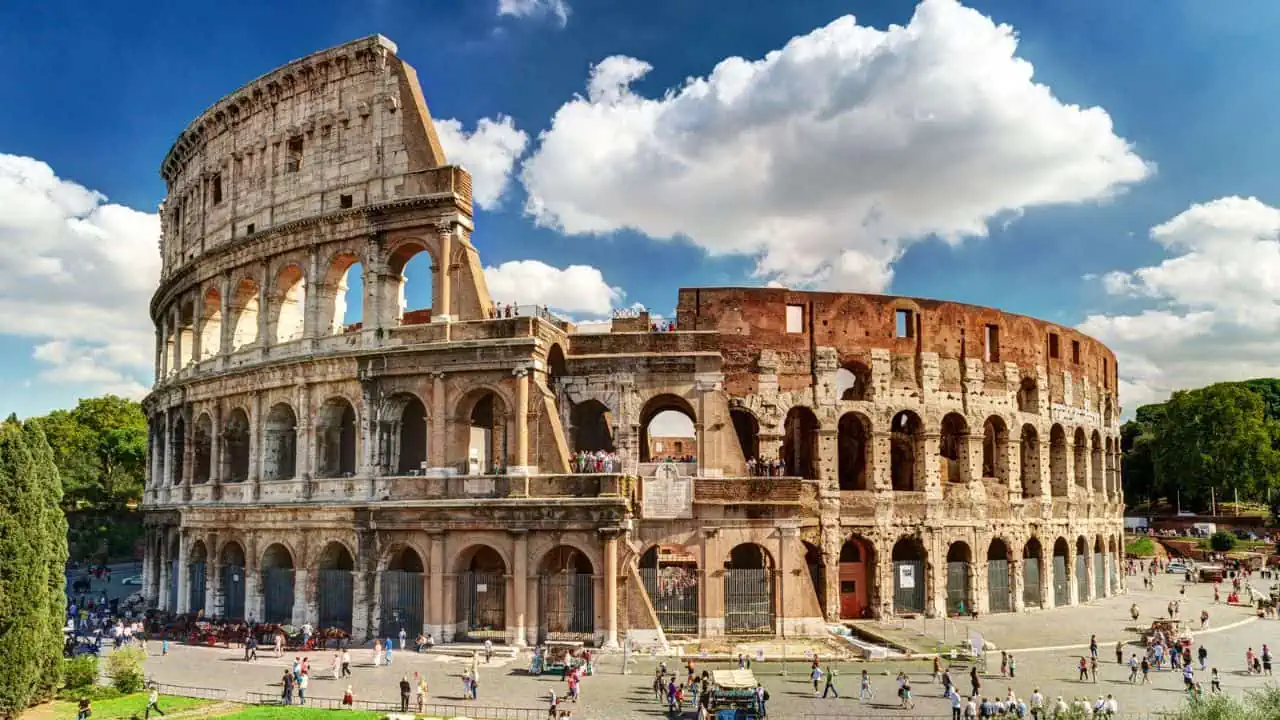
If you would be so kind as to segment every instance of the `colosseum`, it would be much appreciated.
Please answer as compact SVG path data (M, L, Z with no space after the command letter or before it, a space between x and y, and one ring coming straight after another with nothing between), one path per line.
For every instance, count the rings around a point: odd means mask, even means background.
M517 646L566 639L606 647L686 636L811 635L842 619L1046 610L1124 591L1116 362L1107 347L1067 327L987 308L914 298L757 288L681 288L673 325L656 326L644 312L580 327L541 308L495 306L488 292L474 235L471 176L445 158L414 71L386 38L373 35L276 68L217 102L182 132L163 161L162 277L150 307L156 329L155 386L144 403L150 424L144 595L162 611L347 630L355 639L421 630L447 642L490 638ZM431 307L405 308L406 266L422 259ZM660 415L688 427L679 441L654 433ZM361 308L360 322L344 322L353 303Z

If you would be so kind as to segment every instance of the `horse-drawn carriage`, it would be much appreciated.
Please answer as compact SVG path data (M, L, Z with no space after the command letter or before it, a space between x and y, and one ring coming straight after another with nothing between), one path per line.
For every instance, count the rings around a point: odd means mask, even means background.
M1147 645L1160 641L1181 648L1190 648L1193 643L1193 638L1188 625L1181 620L1164 618L1153 621L1150 627L1143 632L1143 639Z

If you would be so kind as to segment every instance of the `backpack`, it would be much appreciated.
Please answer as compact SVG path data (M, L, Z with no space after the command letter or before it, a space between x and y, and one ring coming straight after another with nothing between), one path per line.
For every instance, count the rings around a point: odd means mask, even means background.
M767 702L770 698L770 696L769 692L766 688L763 692L762 696L763 700Z

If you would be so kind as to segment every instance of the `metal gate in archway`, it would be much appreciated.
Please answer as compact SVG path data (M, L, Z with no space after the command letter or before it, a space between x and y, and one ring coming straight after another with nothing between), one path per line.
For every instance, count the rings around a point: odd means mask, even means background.
M1009 572L1009 562L1005 559L988 560L989 612L996 613L1011 612Z
M1066 555L1055 555L1053 558L1053 571L1054 603L1055 607L1061 607L1069 604L1069 589L1067 559Z
M699 591L697 570L678 566L660 568L641 568L640 573L644 587L664 632L668 634L698 634Z
M237 565L224 565L221 570L221 587L222 605L221 618L231 620L245 620L245 592L244 567Z
M290 568L269 568L262 571L263 621L267 623L278 623L287 624L292 622L292 616L294 597L294 570Z
M730 634L775 634L775 620L772 571L765 569L725 569L724 574L725 618L725 633Z
M1039 557L1033 558L1024 558L1022 577L1023 582L1022 595L1024 605L1030 607L1039 607L1043 605L1043 600L1041 596L1041 562Z
M1076 558L1077 603L1083 604L1087 602L1089 589L1088 580L1088 562L1084 554L1078 554Z
M423 573L399 571L384 571L381 576L380 603L380 637L396 637L402 627L412 637L423 630Z
M457 580L457 636L467 639L505 639L505 576L501 573L468 572L459 573Z
M896 613L924 613L924 563L921 559L914 561L893 561L894 609Z
M539 606L541 617L538 623L539 641L591 641L594 637L594 578L588 573L554 573L539 576Z
M331 569L316 570L316 590L319 629L338 628L350 633L352 624L353 590L353 574L351 570Z
M188 568L189 582L189 595L188 610L194 613L206 610L205 605L206 579L206 563L191 563Z
M947 563L947 606L946 611L948 615L965 614L973 611L969 604L970 592L969 569L969 563L964 561L953 561Z
M1106 561L1105 554L1101 553L1094 553L1094 573L1095 597L1100 598L1108 596L1109 593L1106 584L1106 578L1105 571Z
M168 609L170 613L177 613L179 590L179 579L178 572L180 564L177 559L170 560L169 578L169 587L167 588L168 598Z

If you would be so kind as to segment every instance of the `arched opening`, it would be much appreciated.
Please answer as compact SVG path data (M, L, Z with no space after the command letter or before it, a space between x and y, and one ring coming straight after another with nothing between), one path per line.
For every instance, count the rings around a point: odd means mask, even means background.
M324 547L317 562L316 590L317 596L318 624L320 629L337 628L349 633L352 625L354 559L349 550L341 542L331 541Z
M201 311L201 328L200 332L201 344L201 360L212 358L218 355L221 351L222 329L222 312L221 308L222 298L220 291L216 288L209 288L204 296Z
M970 614L974 611L971 591L972 587L971 576L972 553L969 545L961 540L949 545L947 557L947 606L946 611L948 615L955 616Z
M1089 574L1090 556L1090 546L1086 539L1082 536L1077 539L1076 546L1076 560L1075 564L1076 572L1077 602L1083 604L1089 600L1090 592Z
M570 412L573 436L573 445L576 452L615 452L612 413L609 408L594 398L572 405Z
M1073 438L1073 466L1074 482L1077 487L1084 489L1088 487L1087 478L1088 445L1084 429L1076 428Z
M1032 536L1025 544L1023 550L1022 588L1023 604L1028 607L1043 607L1043 598L1041 592L1042 563L1043 549L1038 539Z
M823 617L827 617L827 597L825 577L826 566L822 551L818 546L808 541L802 541L805 549L805 564Z
M270 318L274 328L274 342L279 343L286 343L303 337L305 320L306 294L306 280L302 269L296 265L288 265L280 271L277 276L273 292L271 314Z
M363 267L357 255L350 253L340 253L334 257L326 274L321 299L321 320L324 324L323 333L333 335L356 331L362 327L364 295L363 288Z
M1068 447L1064 428L1059 424L1055 424L1051 427L1050 438L1050 473L1051 493L1052 497L1066 497L1068 493L1069 480L1067 467Z
M807 407L795 406L789 411L785 419L782 452L787 475L810 479L817 479L818 434L819 424L814 412Z
M859 413L846 413L840 418L838 426L838 474L840 491L856 491L868 489L868 471L866 459L870 436L870 422Z
M874 586L874 550L872 544L864 538L852 536L842 545L839 558L840 616L843 620L870 617L874 599L871 594Z
M941 425L939 450L942 478L943 482L967 482L969 428L962 414L952 412L944 416Z
M339 396L327 399L317 413L315 434L318 445L317 452L317 476L321 478L340 478L353 476L356 471L356 448L357 428L355 411L350 402L344 398Z
M193 484L206 484L211 479L213 426L212 421L208 413L202 413L196 422L194 437L194 455Z
M1026 413L1038 413L1039 403L1039 395L1036 381L1032 378L1024 377L1020 383L1017 395L1017 399L1018 411Z
M566 359L563 350L558 343L550 346L547 355L547 367L548 387L554 390L560 379L568 375Z
M775 618L773 594L773 559L764 548L753 543L744 543L733 547L724 566L725 630L726 634L773 634L775 630Z
M205 544L200 540L196 540L192 545L188 557L188 612L202 615L205 611L207 552Z
M172 475L172 482L174 486L182 485L184 480L186 435L185 420L180 414L173 423L171 443L174 467Z
M424 324L430 322L434 303L433 290L434 271L439 264L424 246L410 243L401 245L387 259L388 272L384 282L384 295L382 307L389 310L387 326ZM412 307L422 309L408 310Z
M1007 427L1003 419L998 416L990 416L984 423L982 471L984 480L1007 484L1009 480L1008 448L1009 438Z
M245 570L246 560L244 550L239 543L233 541L224 544L220 554L220 583L219 592L221 609L217 616L227 620L245 620Z
M151 483L153 487L161 487L164 483L164 478L166 455L166 435L162 416L157 416L150 424L150 428L148 448L152 467Z
M232 483L244 482L248 479L249 461L250 426L246 412L240 408L234 408L229 414L224 436L224 452L226 456L227 468L226 481Z
M561 545L552 549L542 558L539 568L539 593L542 616L538 629L540 642L555 641L571 641L590 642L594 637L595 604L593 568L588 557L575 547Z
M1105 428L1109 430L1112 428L1113 422L1113 408L1110 396L1108 394L1103 403L1103 423Z
M194 344L195 334L195 309L192 303L188 302L180 306L178 314L178 323L177 334L180 346L176 364L174 369L179 370L191 364L196 357Z
M294 560L291 552L282 544L276 543L271 545L264 551L260 565L261 573L263 620L268 623L288 624L292 622L294 601Z
M402 547L393 554L380 579L380 636L384 638L397 637L402 628L411 637L422 631L424 626L424 566L421 556L412 548Z
M996 613L1012 612L1013 608L1011 589L1009 554L1009 548L1002 539L996 538L991 541L988 549L987 560L988 612Z
M865 364L855 361L847 363L836 371L835 382L836 397L842 401L864 401L869 399L870 370Z
M1103 446L1101 436L1099 432L1095 430L1092 434L1092 453L1091 472L1094 479L1094 485L1096 489L1099 485L1105 478L1103 463Z
M906 537L897 541L892 550L894 602L894 612L898 614L914 614L923 613L925 608L925 576L926 554L923 544L918 537Z
M473 640L489 639L497 641L505 640L506 565L501 555L490 546L481 545L470 548L460 556L457 565L457 602L456 615L458 624L455 637Z
M270 481L291 479L296 475L297 420L293 410L287 403L279 403L271 407L267 415L263 430L263 480Z
M472 393L461 406L465 413L463 426L467 434L464 446L468 448L467 470L469 474L480 474L484 475L505 472L507 464L507 409L502 399L492 391L480 390Z
M643 408L640 417L640 462L696 462L697 445L696 430L696 415L691 405L683 398L669 393L651 398Z
M1069 557L1069 547L1067 541L1063 538L1058 538L1054 543L1053 567L1054 607L1060 607L1070 604L1069 589L1069 569L1068 565Z
M397 419L396 426L390 435L396 444L395 452L387 454L396 458L396 473L402 475L418 474L423 471L428 455L428 433L427 412L423 403L416 395L406 395L395 396L393 405L400 407L398 415L391 415ZM487 415L487 430L492 433L492 417ZM491 406L487 406L482 411L491 413ZM491 452L483 457L493 458Z
M893 491L914 491L923 489L922 485L917 484L923 474L917 466L918 458L923 458L923 441L922 424L918 416L913 411L905 410L895 414L891 423L890 454L890 466Z
M1101 496L1110 494L1113 483L1114 472L1113 455L1113 445L1112 438L1107 437L1104 442L1104 473L1101 478L1095 477L1093 481L1093 491L1101 497Z
M742 408L731 408L730 415L738 442L745 461L749 463L753 460L763 460L759 456L759 423L756 417L749 411Z
M696 635L699 631L699 576L697 558L682 547L654 545L641 555L638 564L642 582L664 632L670 635Z
M235 318L233 326L232 345L233 351L247 347L258 341L260 299L260 291L258 283L251 279L245 278L238 285L232 299L231 307Z
M1023 499L1041 496L1040 446L1036 429L1029 422L1022 427L1020 442L1020 482Z

